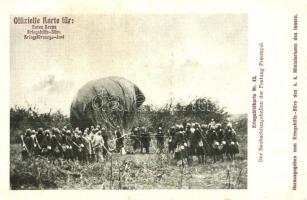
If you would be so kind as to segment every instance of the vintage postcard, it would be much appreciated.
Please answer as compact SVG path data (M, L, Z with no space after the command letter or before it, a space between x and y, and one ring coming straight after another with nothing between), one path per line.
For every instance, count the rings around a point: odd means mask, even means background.
M6 82L9 112L6 117L5 143L6 149L5 157L7 161L4 168L7 179L2 186L4 199L34 198L52 199L57 198L98 198L148 199L163 198L169 199L202 198L225 199L305 199L307 182L306 159L306 105L306 56L307 16L304 12L304 3L277 5L274 9L270 4L229 2L222 6L204 3L194 6L181 2L177 8L161 7L166 2L153 5L137 2L115 5L104 2L85 6L79 2L74 6L57 4L51 6L54 10L46 10L41 4L34 9L23 8L24 2L8 13L6 21L9 30L7 35L8 49Z
M247 189L247 68L248 34L247 14L167 15L153 14L151 15L127 15L11 16L11 92L10 129L11 133L10 164L10 189L197 189Z

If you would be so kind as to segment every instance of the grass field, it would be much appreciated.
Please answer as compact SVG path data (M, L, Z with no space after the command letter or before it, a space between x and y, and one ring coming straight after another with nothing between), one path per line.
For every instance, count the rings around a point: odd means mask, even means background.
M235 161L229 161L213 163L211 158L207 164L199 165L195 157L192 165L182 167L181 162L175 163L172 155L168 154L156 154L156 142L153 136L153 138L150 150L151 154L129 154L127 155L113 154L112 158L99 163L82 164L76 161L70 162L63 160L57 163L50 162L48 159L41 157L32 157L22 162L21 155L20 135L28 128L37 130L40 126L45 129L53 127L62 127L66 126L71 130L70 118L59 111L53 112L42 113L34 106L29 105L25 108L16 106L10 109L10 179L11 189L182 189L247 189L247 114L229 114L224 106L209 98L201 97L203 98L197 98L185 103L167 104L163 106L143 105L135 117L134 121L134 125L139 127L144 126L154 134L155 130L162 124L165 131L175 124L187 122L196 122L209 123L212 119L221 122L224 127L226 122L231 122L237 133L237 139L239 143L240 152ZM128 152L132 152L130 139L125 139L125 148ZM115 146L115 140L110 140L109 144L113 149ZM201 105L206 105L207 109L203 110ZM110 139L114 138L110 131Z
M195 156L192 165L182 167L181 162L176 163L170 154L132 154L123 156L119 154L113 154L112 159L108 159L103 162L97 163L83 164L76 161L72 162L64 161L56 163L51 162L44 158L30 158L26 161L21 161L21 146L16 144L11 144L11 161L10 165L11 189L247 189L247 170L246 147L246 141L242 141L244 145L244 150L241 144L242 150L235 161L220 161L213 163L211 158L207 164L199 165Z

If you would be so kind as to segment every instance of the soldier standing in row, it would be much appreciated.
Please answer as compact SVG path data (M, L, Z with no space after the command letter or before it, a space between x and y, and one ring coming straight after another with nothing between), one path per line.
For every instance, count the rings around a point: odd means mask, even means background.
M116 137L116 151L118 152L122 151L121 150L124 146L124 139L121 131L119 126L117 126L116 129L115 133Z
M173 126L169 129L168 134L168 153L174 153L175 149L175 126Z
M232 127L232 124L230 123L228 123L226 128L225 131L225 137L226 141L232 141L237 142L236 135L236 133Z
M149 154L149 150L151 138L149 132L145 129L144 125L141 129L141 136L140 134L141 140L141 153L143 153L143 149L145 148L147 154Z
M217 123L215 127L216 134L217 138L217 141L221 144L224 139L224 135L222 127L220 123Z
M67 145L67 150L66 159L71 160L73 160L74 155L73 154L73 146L72 135L70 130L67 130L66 133L65 141Z
M214 127L215 127L216 122L215 121L212 117L210 124L209 122L208 128L210 129Z
M107 132L105 128L103 126L101 130L102 134L102 137L104 141L103 151L103 155L105 158L108 154L109 148L108 141L109 137Z
M42 151L41 147L41 143L42 143L44 137L43 130L42 128L39 128L36 136L37 140L38 143L40 147L40 152L39 153L41 156L41 151Z
M36 136L37 132L34 130L31 131L31 136L30 136L32 141L31 142L33 146L32 147L32 153L35 155L39 155L41 150L41 148L39 144Z
M22 147L22 159L24 160L28 158L31 154L31 150L30 149L32 145L31 144L31 129L27 129L25 134L23 135L21 135Z
M130 138L131 138L133 144L132 144L133 146L133 148L134 154L140 146L140 140L139 133L139 129L138 127L134 127L132 130L132 133Z
M156 136L158 150L160 154L163 150L164 148L164 135L162 129L163 128L159 126L158 129Z
M185 133L183 125L176 125L175 142L176 146L175 155L175 159L180 160L184 160L182 159L186 158L186 150L187 148L185 146Z
M87 127L84 131L83 135L82 136L84 143L86 151L84 155L85 158L84 158L87 163L89 163L91 161L92 149L91 140L89 136L89 130Z
M77 140L78 136L77 133L78 135L79 128L77 127L73 132L71 139L72 148L73 154L73 160L78 159L78 153L79 155L78 151L79 153L79 147L76 140Z
M196 156L197 154L198 161L200 164L204 163L204 148L203 137L202 132L199 126L199 124L196 124L195 129L193 136L193 146L195 150Z
M228 123L226 128L224 132L227 148L227 156L233 159L235 158L235 154L239 153L239 144L236 137L236 133L234 129L232 128L232 124L230 123Z
M193 159L193 155L195 154L195 148L194 148L192 138L195 131L195 123L191 124L190 123L186 123L186 127L184 133L184 141L185 151L189 165L191 163Z
M81 138L81 133L83 133L79 130L77 130L76 129L75 134L74 142L77 148L76 157L77 160L82 161L83 159L85 148L82 137Z
M101 135L101 131L97 131L93 138L92 143L94 154L94 159L96 162L103 161L102 148L104 144L104 143L103 139Z
M52 152L51 154L53 159L57 159L60 158L62 153L60 144L59 143L59 139L60 135L58 134L60 134L58 129L54 128L52 128L51 136L50 140L50 144Z

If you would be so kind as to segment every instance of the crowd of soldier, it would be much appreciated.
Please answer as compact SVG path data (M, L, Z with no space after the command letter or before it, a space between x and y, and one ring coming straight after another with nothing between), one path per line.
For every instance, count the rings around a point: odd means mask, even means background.
M189 164L193 160L193 156L197 156L199 164L206 162L208 157L213 157L214 162L219 158L223 161L225 156L229 159L233 161L235 154L239 153L239 145L237 139L235 130L232 128L232 124L228 123L224 129L220 123L215 123L213 118L209 124L189 123L185 125L176 125L171 127L169 131L168 150L170 152L174 152L175 159L186 159Z
M204 163L206 157L213 157L214 162L220 157L223 161L225 156L229 159L234 159L235 154L239 152L239 145L236 137L236 133L229 122L223 130L221 123L215 123L213 118L209 124L189 123L173 125L168 131L163 131L163 127L159 126L154 136L156 140L157 152L164 152L165 139L167 139L168 149L168 153L174 154L174 158L177 160L187 159L189 164L193 159L193 156L197 156L199 163ZM131 138L133 142L133 149L135 153L140 149L141 154L145 148L147 154L149 150L151 138L151 134L147 131L145 127L134 127L132 130Z
M104 127L101 128L99 124L96 127L86 128L83 132L77 128L73 131L70 130L65 127L61 130L57 128L48 129L44 130L40 127L37 131L29 129L26 130L25 134L21 135L22 147L22 158L25 159L30 156L44 156L53 159L61 158L69 160L78 160L82 162L102 161L110 152L108 143L109 141L109 135ZM115 151L119 151L122 146L123 148L123 140L122 133L119 127L116 128L115 134L117 138L116 143L116 147Z
M21 137L23 150L22 151L22 157L25 159L30 156L44 156L55 159L60 158L71 160L78 160L82 162L86 162L101 161L114 151L124 153L124 139L129 137L132 142L133 153L149 153L152 135L156 140L157 153L165 152L165 143L168 143L168 153L173 154L176 160L181 160L186 159L189 164L193 161L193 156L197 156L199 163L205 163L208 157L213 157L214 163L218 157L223 160L225 154L229 159L233 159L235 154L239 152L239 145L236 138L236 133L229 122L224 130L221 124L217 123L213 119L208 125L204 124L194 123L177 124L164 131L161 125L157 128L156 133L152 134L144 127L134 127L131 134L124 136L119 126L114 132L116 145L115 149L110 149L109 142L109 135L105 128L98 125L96 127L86 128L83 132L77 127L73 132L65 127L61 130L57 128L48 129L44 130L40 127L37 131L29 129Z

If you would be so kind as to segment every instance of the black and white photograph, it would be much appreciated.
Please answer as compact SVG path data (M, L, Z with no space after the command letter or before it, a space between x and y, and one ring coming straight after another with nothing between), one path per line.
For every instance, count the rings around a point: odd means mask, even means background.
M218 13L214 14L142 14L30 15L10 15L10 145L9 184L11 190L134 190L169 189L247 189L248 125L248 13Z

